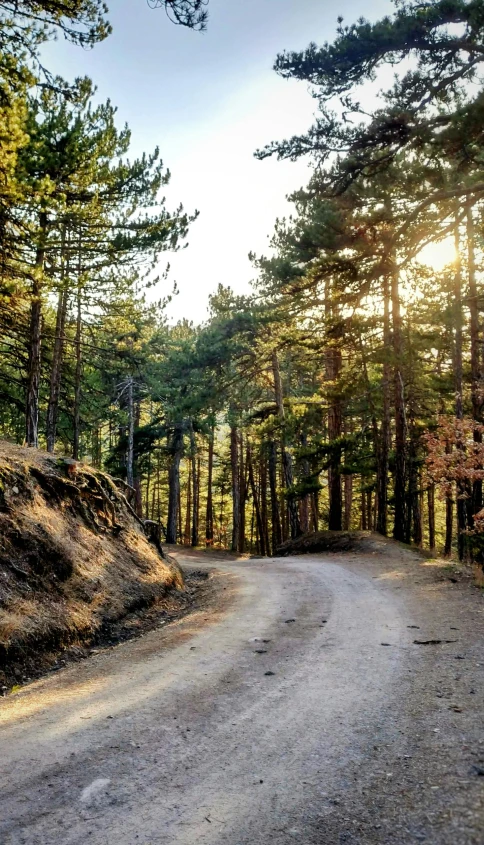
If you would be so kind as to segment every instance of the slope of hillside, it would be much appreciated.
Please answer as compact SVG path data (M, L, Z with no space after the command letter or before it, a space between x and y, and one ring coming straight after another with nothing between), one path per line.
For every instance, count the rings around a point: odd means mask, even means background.
M152 604L173 589L183 590L183 576L174 561L165 555L157 542L149 542L144 526L112 479L105 474L80 463L2 442L0 446L0 686L23 666L28 674L43 658L46 653L58 651L72 643L91 640L107 626L135 610Z

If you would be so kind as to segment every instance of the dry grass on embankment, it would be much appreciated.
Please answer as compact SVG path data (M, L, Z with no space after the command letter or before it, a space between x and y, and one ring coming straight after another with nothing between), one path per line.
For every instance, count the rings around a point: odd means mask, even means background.
M74 642L91 642L111 624L138 609L149 606L172 590L184 588L181 572L173 560L161 554L145 535L142 525L111 478L105 474L82 464L1 442L0 447L0 687L20 675L35 674L46 654L58 652Z

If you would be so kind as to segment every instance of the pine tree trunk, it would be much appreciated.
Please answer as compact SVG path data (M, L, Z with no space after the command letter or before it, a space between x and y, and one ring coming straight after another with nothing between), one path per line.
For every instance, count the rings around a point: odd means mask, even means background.
M33 287L33 298L31 306L30 325L30 340L28 370L28 382L26 406L26 446L38 447L39 400L40 375L41 367L41 332L42 324L41 301L38 285L36 283Z
M240 506L239 527L239 535L238 548L240 553L244 553L245 549L246 517L247 487L248 480L246 476L247 465L244 459L244 440L243 433L239 431L239 447L240 451L239 466L239 483L240 495L239 502Z
M191 529L191 499L192 487L191 464L188 471L188 476L186 492L186 506L185 519L184 542L185 545L190 545Z
M443 555L446 557L450 557L452 553L453 531L453 500L451 492L447 492L445 497L446 509L445 532L445 538ZM450 454L452 450L451 444L447 441L445 449L446 454Z
M311 505L312 527L314 532L317 532L319 529L319 495L317 490L311 495Z
M73 447L73 457L78 461L80 452L80 412L82 379L82 313L81 284L79 279L77 294L77 308L76 323L75 346L75 357L76 361L75 368L74 405Z
M146 481L145 498L145 519L150 519L149 512L149 506L151 487L152 463L152 452L150 451L148 455L148 460Z
M157 495L157 521L161 523L161 486L160 471L161 467L160 465L161 461L161 457L159 456L158 462L157 483L156 487ZM170 514L168 510L168 518ZM168 528L167 530L167 537L168 535Z
M41 369L42 308L41 292L42 288L41 277L44 269L47 229L47 214L43 211L39 217L39 243L37 249L32 284L32 294L31 298L28 359L26 405L26 445L38 448L39 396Z
M308 533L309 529L309 510L308 493L300 500L299 509L299 516L301 531L304 534Z
M267 495L267 462L265 456L261 454L259 471L260 483L261 515L263 527L263 533L264 543L267 556L270 552L269 531L268 522Z
M126 437L126 427L122 425L119 425L118 430L118 436L117 440L118 444L118 449L120 453L119 462L121 475L123 478L126 474L127 454L127 450L126 448L121 452L121 444L125 441Z
M376 523L378 508L379 474L381 471L380 461L381 449L381 434L378 430L378 425L369 377L364 344L360 334L360 344L362 365L364 377L367 389L367 401L371 416L373 443L373 447L375 456L377 473L377 488L375 496L374 506L367 505L366 514L362 520L366 527L364 530L371 530ZM362 429L365 423L362 419ZM371 490L369 495L371 503ZM362 477L362 485L364 480Z
M214 440L215 426L212 424L209 436L208 449L208 468L207 491L206 518L206 546L209 547L213 546L214 534L213 505L213 490L212 492L213 474L214 446Z
M192 422L190 422L190 450L192 482L192 498L193 502L192 513L192 522L191 543L192 547L198 546L199 542L199 481L199 475L197 461L197 450L195 436Z
M134 403L133 382L133 378L129 377L127 388L128 431L128 440L127 455L126 474L127 482L130 487L134 487L134 441L135 419Z
M277 446L275 440L270 440L268 445L269 447L269 482L271 506L272 549L272 554L274 554L276 549L282 544L282 534L280 513L277 489Z
M178 529L177 540L181 543L183 535L182 515L181 496L181 490L179 484L177 509L178 515Z
M348 531L351 530L352 500L353 498L353 476L350 474L345 474L344 479L344 530Z
M240 496L239 473L238 444L238 434L236 425L231 425L230 430L230 444L231 466L232 490L232 528L231 551L235 552L239 552L240 515Z
M394 516L393 537L399 541L405 541L406 535L405 481L406 477L406 423L403 366L403 338L398 270L393 266L391 276L391 292L393 335L394 369L395 432L395 464L394 487Z
M297 501L292 493L293 482L292 463L291 457L286 448L285 435L285 417L283 401L282 385L278 358L275 350L273 350L272 357L272 366L274 381L275 398L281 429L281 442L282 460L284 483L287 493L287 502L291 539L294 539L300 535L301 531Z
M343 528L347 531L351 529L352 502L353 498L353 476L350 472L345 472L344 477L344 509ZM352 422L350 419L349 423L344 423L343 429L345 437L352 433ZM349 470L349 459L348 446L345 447L345 468Z
M143 513L142 488L142 476L139 471L138 464L134 451L134 432L140 427L141 409L141 404L138 398L138 400L134 402L134 417L133 440L133 486L135 490L135 509L138 516L142 519ZM134 389L134 381L133 383L133 391Z
M417 488L413 499L412 520L412 537L413 541L419 548L422 547L423 534L422 521L422 507L421 482L419 473L416 473L416 478Z
M408 544L416 538L413 536L414 518L418 504L418 483L417 460L417 436L415 426L413 402L411 397L410 405L409 439L407 461L408 491L406 514L405 541Z
M328 472L329 496L329 530L333 530L338 531L342 530L342 496L341 473L341 454L339 449L332 455L331 462ZM340 403L334 402L331 406L328 413L328 435L330 443L335 441L341 438L342 420L341 407Z
M168 478L169 491L168 492L168 513L167 520L166 543L175 544L177 539L177 515L179 498L180 482L179 470L183 447L183 427L181 423L176 423L174 427L169 445L170 459Z
M460 254L460 238L458 217L456 211L456 216L454 234L456 257L454 281L454 330L455 334L454 357L455 417L460 421L463 417L463 326L462 303L462 278ZM457 539L459 560L463 560L466 552L467 507L466 502L466 490L463 482L458 481L456 486L457 490ZM456 443L457 449L464 450L463 444Z
M467 204L467 237L468 259L468 284L469 292L468 303L470 314L471 375L471 396L473 419L482 424L483 410L483 399L482 395L483 381L483 374L481 368L480 345L479 307L476 280L475 253L475 230L471 198ZM472 489L472 498L470 502L469 525L472 529L475 514L481 510L483 505L483 481L479 479L474 481ZM474 431L474 439L476 443L482 443L482 435L480 431Z
M289 514L288 510L286 506L286 500L284 495L281 491L280 498L281 528L282 540L283 543L289 539L290 535L290 531ZM281 479L281 485L285 484L284 483L283 479ZM282 474L282 466L281 468L281 476Z
M430 484L427 491L428 522L429 544L430 551L435 549L435 488L433 484Z
M367 513L366 498L366 494L364 489L361 494L361 530L367 530ZM362 486L364 480L362 478Z
M101 468L102 463L101 444L101 434L100 425L98 425L93 427L91 437L92 463L95 468Z
M248 443L247 448L247 459L249 483L251 488L255 513L259 543L259 551L262 556L266 555L265 537L264 528L261 511L260 501L255 481L250 445Z
M304 534L309 532L309 508L310 504L309 502L310 496L307 492L300 501L300 524L302 533ZM310 468L308 458L303 458L301 461L301 469L303 478L307 483L310 473ZM304 432L301 436L301 445L304 450L307 446L307 437Z
M152 487L151 517L150 518L155 521L156 508L155 510L156 500L156 496L157 490L159 486L160 480L160 458L158 453L157 460L156 473L155 480Z
M367 529L371 531L373 526L372 525L372 494L371 490L367 492Z
M330 383L329 394L328 427L328 440L331 448L330 457L330 465L328 471L329 505L329 530L342 531L343 510L341 476L341 448L336 444L340 441L342 433L342 406L341 401L337 395L337 381L341 371L342 363L341 351L339 346L331 345L326 351L326 379ZM341 333L340 329L331 324L334 319L334 309L331 297L329 282L327 282L325 292L325 311L328 328L331 325L333 343L340 338Z
M226 526L224 518L224 505L225 487L222 482L221 495L219 517L219 546L227 547L227 543Z
M443 555L446 557L450 557L452 553L453 529L453 501L451 495L446 495L446 516L445 541Z
M455 417L460 420L463 418L463 352L462 348L463 338L462 295L461 290L462 280L460 254L460 245L459 226L456 220L455 229L455 239L456 260L454 280L454 335L455 339L454 346L454 378L455 400Z
M377 459L377 518L376 531L386 537L388 530L387 514L388 510L388 474L390 439L390 410L389 391L391 375L388 356L391 343L390 320L389 310L390 306L388 277L385 275L383 285L384 321L383 326L384 357L383 370L382 393L383 402L381 426Z
M60 289L58 299L54 345L50 381L50 388L46 424L46 431L47 451L53 454L55 446L62 368L68 299L68 286L66 282L66 274L68 277L68 263L69 259L68 246L66 254L66 229L64 225L61 237L61 258Z
M200 513L201 491L201 480L202 476L201 469L201 457L200 452L198 452L197 459L197 497L196 501L197 505L196 519L197 533L198 542L199 542L200 526Z
M135 493L134 498L134 508L138 516L141 518L143 517L143 510L142 487L142 481L141 476L135 475L133 485Z

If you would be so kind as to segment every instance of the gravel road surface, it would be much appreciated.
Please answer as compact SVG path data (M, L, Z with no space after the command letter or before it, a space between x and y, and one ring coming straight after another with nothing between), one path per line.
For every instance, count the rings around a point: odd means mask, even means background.
M453 584L447 571L389 543L379 542L365 554L313 555L274 560L214 561L204 555L188 559L196 568L216 566L209 604L176 623L103 652L33 684L0 702L0 844L6 845L242 845L341 843L431 843L437 845L479 845L484 842L483 645L484 597L467 579Z

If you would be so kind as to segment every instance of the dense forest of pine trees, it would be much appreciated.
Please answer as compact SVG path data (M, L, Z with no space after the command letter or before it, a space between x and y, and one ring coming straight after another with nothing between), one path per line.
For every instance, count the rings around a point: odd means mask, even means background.
M38 57L43 41L58 27L75 43L93 44L110 33L103 6L94 0L0 2L1 27L0 104L0 437L87 460L123 479L141 516L161 522L167 541L270 554L286 539L317 530L368 529L450 555L479 559L484 531L484 369L482 264L484 224L484 0L440 0L426 4L398 4L393 18L339 27L334 43L278 56L275 67L279 75L311 84L320 111L307 134L268 145L257 156L311 157L313 168L308 185L293 196L293 216L277 222L268 257L253 256L256 278L251 296L236 296L228 281L211 296L209 318L202 326L166 323L163 302L146 301L144 288L156 285L161 253L180 247L196 214L167 209L158 196L169 175L155 150L135 160L129 159L129 128L117 126L113 104L93 105L94 85L88 78L70 82L51 76ZM205 3L167 1L163 4L174 21L197 29L206 26ZM452 239L455 258L440 272L423 262L420 251L428 244L447 244ZM362 82L384 89L370 115L358 99Z

